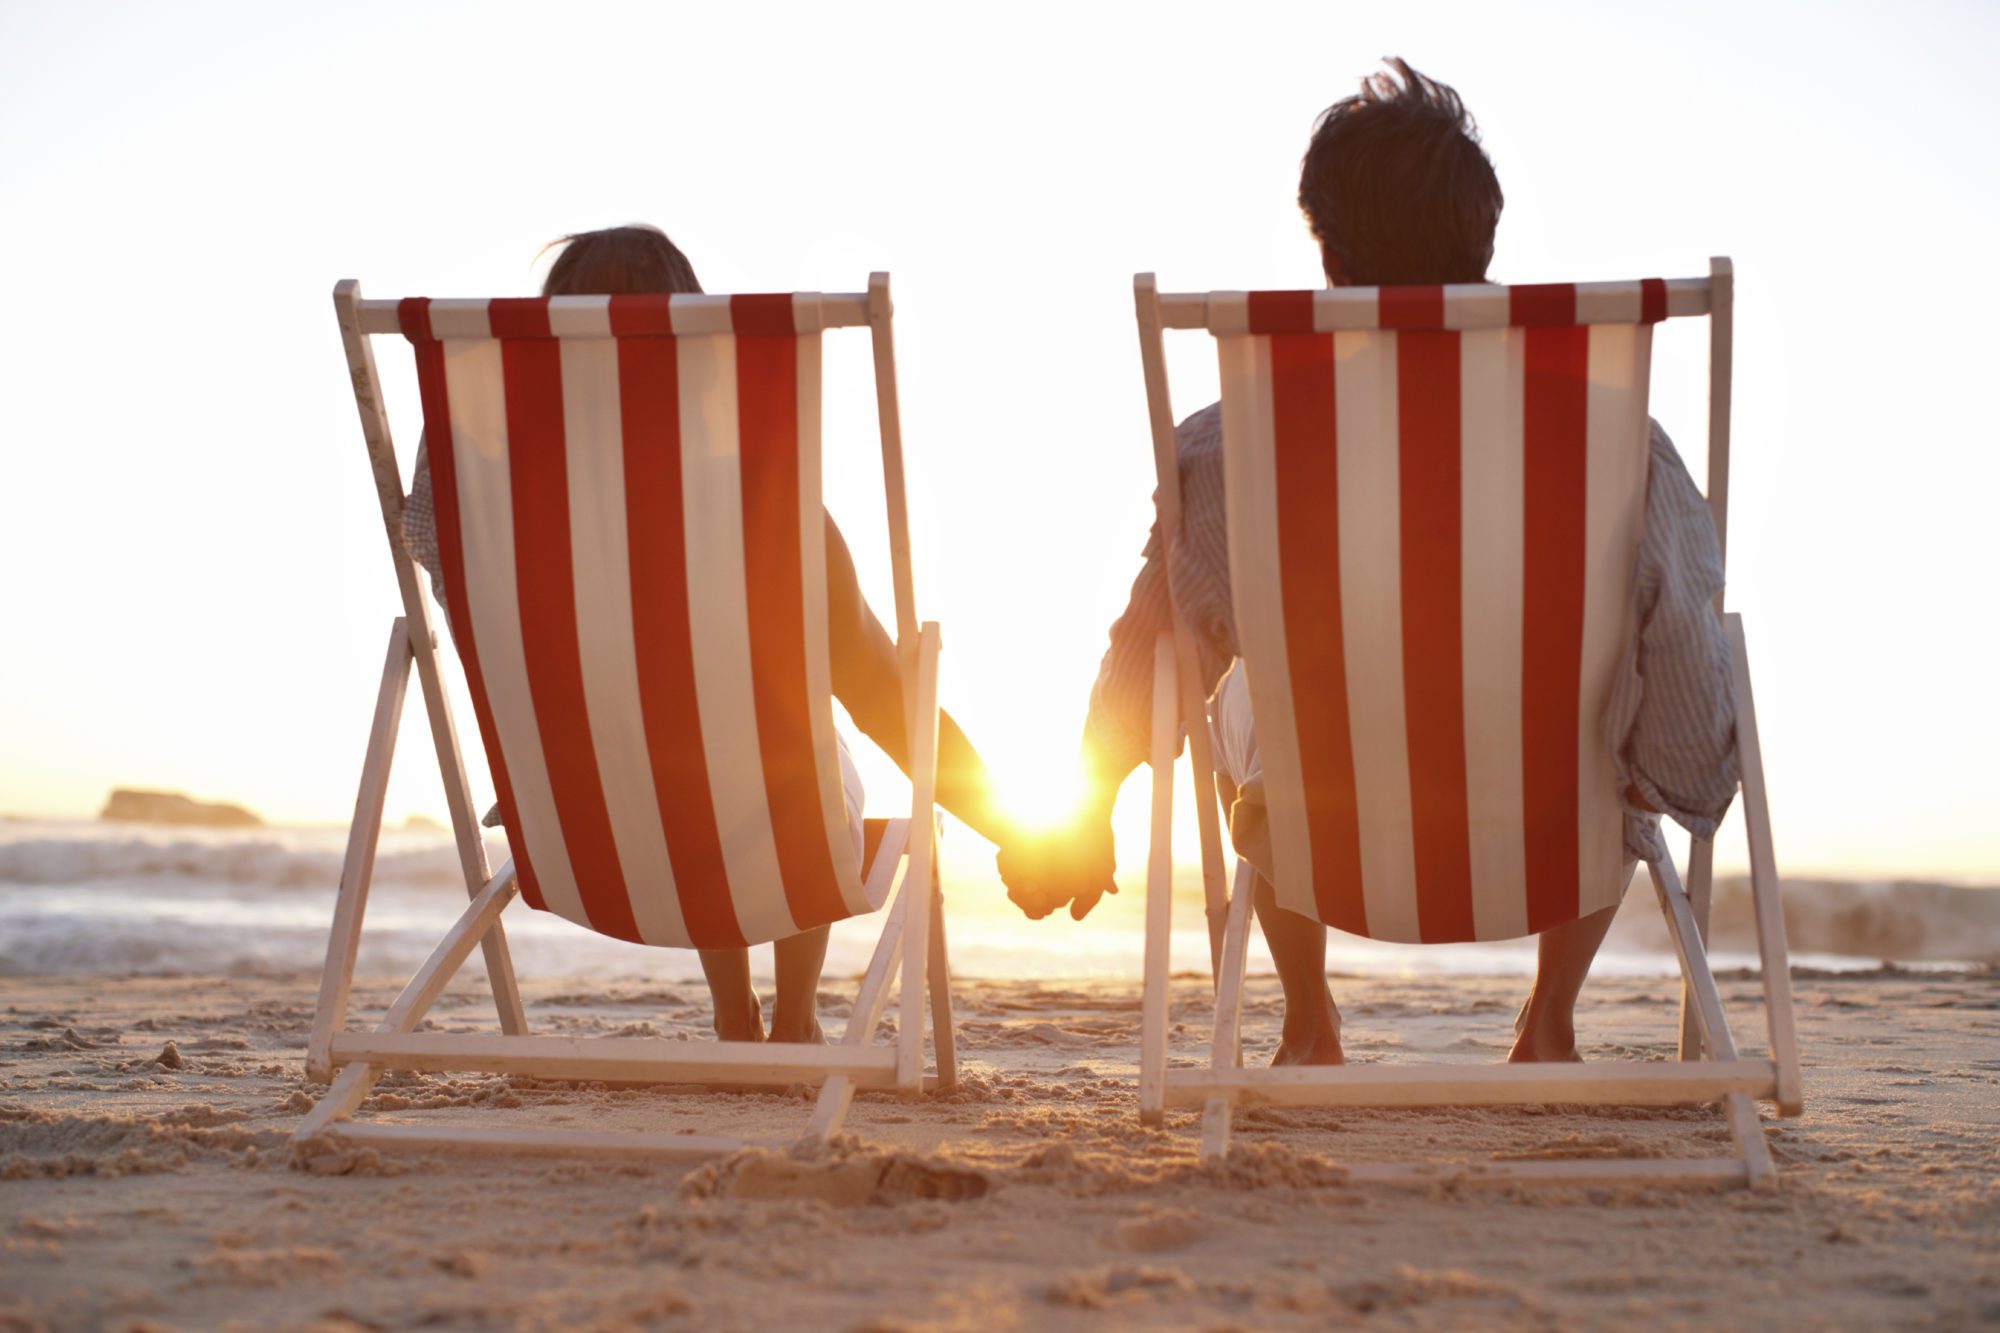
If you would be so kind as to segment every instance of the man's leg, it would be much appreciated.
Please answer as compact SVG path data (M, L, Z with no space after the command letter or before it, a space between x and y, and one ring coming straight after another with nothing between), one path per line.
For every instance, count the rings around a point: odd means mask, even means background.
M827 925L775 942L776 996L769 1041L821 1044L824 1038L817 1020L817 996L830 930Z
M1326 927L1317 921L1278 906L1272 884L1258 874L1253 903L1279 975L1285 1001L1281 1043L1272 1061L1273 1065L1343 1064L1344 1060L1340 1039L1340 1021L1326 976Z
M751 984L748 948L698 950L714 1005L714 1027L719 1039L727 1041L763 1041L764 1037L760 1002Z
M1339 1018L1326 977L1326 929L1320 922L1279 907L1274 886L1260 872L1256 877L1252 902L1281 981L1285 1005L1280 1045L1273 1059L1273 1065L1343 1064ZM1217 790L1226 818L1236 807L1239 784L1253 780L1261 771L1247 689L1239 660L1224 677L1211 701L1211 726L1218 769L1215 775ZM1232 841L1240 828L1231 820Z
M1538 968L1532 991L1516 1024L1517 1038L1509 1057L1511 1062L1579 1061L1575 1046L1574 1007L1588 972L1616 914L1615 905L1542 933L1538 938Z

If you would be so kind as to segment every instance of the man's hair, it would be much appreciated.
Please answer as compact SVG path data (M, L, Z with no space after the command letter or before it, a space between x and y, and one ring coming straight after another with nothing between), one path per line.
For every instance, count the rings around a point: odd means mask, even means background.
M655 227L640 224L576 233L550 244L563 246L542 284L544 296L699 293L702 289L689 260L665 234Z
M1503 199L1498 179L1478 140L1477 126L1456 91L1413 70L1405 60L1388 59L1389 71L1364 77L1359 92L1328 107L1318 119L1302 165L1298 198L1331 275L1337 265L1346 281L1362 286L1484 282Z

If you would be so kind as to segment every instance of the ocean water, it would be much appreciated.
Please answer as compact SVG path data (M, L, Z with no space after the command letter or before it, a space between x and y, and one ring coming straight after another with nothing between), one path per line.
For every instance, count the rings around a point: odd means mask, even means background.
M344 828L270 828L238 831L0 819L0 975L257 974L310 971L321 966L347 838ZM1786 913L1796 963L1836 967L1871 966L1880 962L2000 962L2000 892L1920 884L1786 883ZM966 837L943 852L952 966L960 975L1025 978L1138 976L1143 942L1141 864L1124 867L1131 884L1080 924L1064 918L1029 923L1005 901L984 845ZM357 969L364 975L408 975L464 906L465 891L451 839L440 830L386 830L380 843ZM518 969L525 976L695 980L700 968L692 951L649 948L612 941L518 903L503 918ZM1427 973L1528 974L1533 968L1533 941L1437 947L1385 945L1332 933L1329 969L1360 976ZM1660 919L1641 875L1597 964L1601 972L1670 975L1675 969ZM1740 881L1723 880L1717 887L1712 953L1718 968L1755 964L1747 893ZM1176 882L1173 960L1177 969L1205 969L1208 959L1197 871L1187 866ZM856 975L864 968L879 929L879 917L836 925L829 948L828 978ZM1270 970L1261 939L1252 936L1251 971ZM506 856L505 837L492 835L488 852L495 866ZM753 952L753 970L767 977L769 950Z

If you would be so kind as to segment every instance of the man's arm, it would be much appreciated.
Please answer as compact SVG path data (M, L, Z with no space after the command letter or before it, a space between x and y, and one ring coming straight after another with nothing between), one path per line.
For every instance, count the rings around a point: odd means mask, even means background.
M1132 587L1125 610L1114 623L1090 701L1080 759L1082 786L1077 807L1067 825L1046 834L1002 844L997 865L1010 897L1030 918L1041 919L1067 903L1078 920L1107 893L1114 892L1115 849L1110 820L1122 782L1147 756L1154 640L1172 622L1166 566L1156 528L1145 548L1143 566Z
M1638 633L1614 692L1605 723L1629 806L1635 814L1666 813L1698 837L1713 837L1739 785L1729 650L1713 600L1723 585L1720 552L1709 509L1663 430L1653 425L1645 527L1633 577ZM1641 855L1655 854L1656 848L1641 846L1630 849ZM1649 829L1638 832L1643 843L1657 839Z
M1001 871L1013 898L1032 916L1045 915L1066 901L1078 920L1107 892L1115 892L1111 816L1122 782L1150 756L1155 645L1159 634L1172 631L1176 608L1191 627L1198 647L1199 693L1208 695L1236 655L1230 599L1219 404L1191 414L1175 431L1183 507L1181 536L1170 560L1157 525L1150 535L1124 611L1115 622L1092 692L1081 752L1084 791L1072 826L1044 844L1002 858Z

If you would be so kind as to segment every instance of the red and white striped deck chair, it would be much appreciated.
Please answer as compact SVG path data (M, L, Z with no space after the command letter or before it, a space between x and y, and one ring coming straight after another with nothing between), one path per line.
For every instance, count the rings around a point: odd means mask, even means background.
M1160 482L1162 531L1178 536L1178 483L1161 330L1207 329L1219 348L1230 564L1236 626L1261 759L1277 901L1289 910L1370 939L1419 943L1501 940L1544 931L1619 902L1624 884L1621 793L1601 723L1617 664L1634 628L1630 577L1646 504L1651 325L1670 316L1711 317L1710 505L1725 531L1732 270L1720 259L1707 279L1573 285L1371 288L1164 295L1142 274L1135 290ZM1704 950L1712 846L1696 843L1690 896L1669 857L1649 867L1685 977L1681 1061L1550 1065L1380 1064L1324 1068L1243 1069L1239 1032L1252 870L1239 861L1219 951L1217 1019L1208 1069L1165 1069L1172 757L1181 725L1203 739L1208 719L1177 681L1187 660L1167 634L1157 644L1152 765L1155 784L1141 1062L1141 1117L1157 1124L1166 1106L1204 1107L1203 1154L1226 1153L1233 1105L1671 1104L1721 1099L1740 1155L1722 1159L1356 1166L1357 1178L1598 1179L1758 1183L1772 1174L1753 1098L1795 1115L1801 1101L1784 935L1741 617L1730 614L1738 737L1771 1058L1738 1056ZM1197 802L1213 803L1207 745L1195 746ZM1221 883L1219 839L1203 838L1206 879Z
M867 293L364 301L355 282L338 284L334 300L404 605L393 625L306 1064L311 1077L334 1083L297 1132L381 1144L695 1157L733 1150L738 1140L708 1135L450 1128L350 1121L380 1070L488 1070L577 1080L822 1086L812 1130L826 1136L840 1125L856 1088L922 1088L924 1004L930 996L939 1082L956 1077L943 929L934 856L938 626L915 620L886 274L874 274ZM531 905L622 941L703 949L764 943L892 904L840 1044L824 1046L529 1035L499 917L517 893ZM858 846L844 801L829 662L819 427L822 329L872 329L904 691L912 719L914 798L909 819L867 820ZM471 903L372 1032L345 1032L349 992L401 707L413 660L421 678ZM399 333L415 351L451 624L508 832L512 859L489 874L418 573L401 540L402 484L368 337ZM497 1036L415 1032L416 1026L473 947L482 945L503 1031ZM901 956L901 1023L894 1046L872 1043Z

